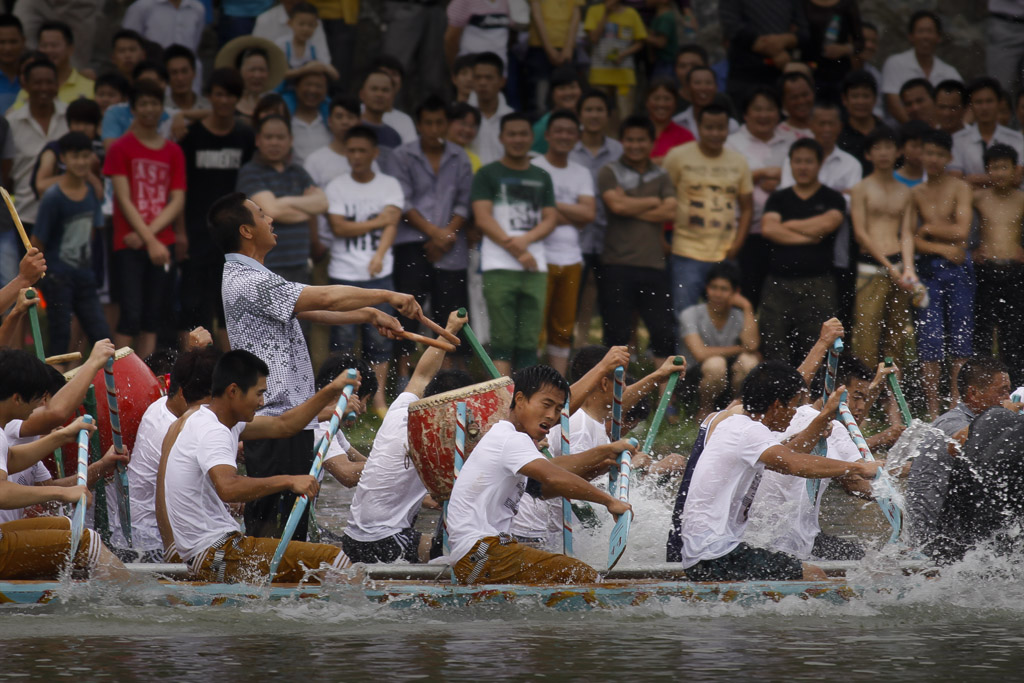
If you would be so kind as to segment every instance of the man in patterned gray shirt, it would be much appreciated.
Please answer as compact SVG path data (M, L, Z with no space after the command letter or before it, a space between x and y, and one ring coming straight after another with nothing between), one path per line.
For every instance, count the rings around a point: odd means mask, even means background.
M211 236L225 253L222 292L230 348L245 349L261 358L270 368L265 404L258 414L276 416L302 403L314 395L314 373L299 320L331 325L371 323L384 335L393 339L403 329L396 319L372 307L386 302L407 318L418 319L422 313L414 296L391 291L344 286L307 286L288 281L268 270L262 263L277 242L270 216L242 193L232 193L215 202L208 213ZM313 422L302 432L291 438L245 442L244 449L247 474L252 477L307 474L314 456ZM284 492L247 503L244 516L247 534L262 537L280 537L296 495ZM309 512L298 525L294 538L305 541Z

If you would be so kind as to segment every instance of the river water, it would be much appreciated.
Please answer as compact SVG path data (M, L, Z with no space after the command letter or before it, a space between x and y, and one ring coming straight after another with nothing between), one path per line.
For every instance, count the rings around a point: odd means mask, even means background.
M899 590L889 594L870 594L841 605L793 598L750 608L732 604L693 604L680 601L585 613L566 613L521 603L443 610L425 607L395 609L369 603L357 590L335 588L330 602L255 602L242 607L156 607L138 592L96 586L67 588L67 600L40 606L0 606L0 633L6 654L0 676L51 680L57 678L132 680L171 677L181 680L231 681L273 677L285 680L414 680L548 679L561 681L758 679L769 680L1019 680L1024 670L1024 567L979 551L931 581L919 576L882 579L865 570L852 577L851 583L885 580ZM633 494L637 515L623 565L663 561L671 491L655 490L648 483ZM830 490L823 506L824 527L839 533L853 533L881 542L888 534L877 508ZM351 493L327 482L317 517L327 528L340 529ZM577 553L599 567L605 562L609 524L577 535ZM867 563L880 566L884 552Z

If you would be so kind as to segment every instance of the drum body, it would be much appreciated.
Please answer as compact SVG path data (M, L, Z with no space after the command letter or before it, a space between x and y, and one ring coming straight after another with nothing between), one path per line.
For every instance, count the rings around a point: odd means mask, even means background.
M116 351L113 369L114 381L117 393L123 443L130 453L133 449L137 431L143 415L148 407L162 395L161 383L139 356L130 347L124 347ZM104 370L100 369L93 381L96 400L96 417L101 447L101 454L106 452L113 443L109 409L105 384ZM68 463L77 463L77 446L73 443L64 447L65 470L70 473L74 468L68 469ZM78 368L64 374L68 380L75 376Z
M467 430L465 446L465 458L469 457L476 445L487 431L500 420L507 418L513 397L513 384L511 378L504 377L446 392L414 402L409 406L408 430L409 434L409 454L428 492L439 504L450 497L454 476L454 459L456 424L456 404L463 400L467 405Z

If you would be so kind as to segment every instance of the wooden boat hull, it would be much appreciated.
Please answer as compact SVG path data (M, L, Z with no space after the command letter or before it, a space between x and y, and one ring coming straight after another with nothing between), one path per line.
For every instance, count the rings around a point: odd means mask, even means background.
M885 589L852 586L841 580L816 581L738 582L703 583L686 581L632 580L575 586L555 585L490 585L460 586L445 582L401 581L370 581L361 587L282 584L265 587L248 585L165 581L132 592L134 602L141 596L153 604L199 606L240 605L257 601L300 600L336 600L349 597L360 591L369 601L393 608L453 608L477 605L507 605L542 606L564 611L583 611L592 609L629 607L652 602L686 601L691 602L717 602L753 605L776 602L791 595L805 600L819 599L838 604L870 592L879 592ZM47 581L0 581L0 604L44 604L73 594L74 587Z

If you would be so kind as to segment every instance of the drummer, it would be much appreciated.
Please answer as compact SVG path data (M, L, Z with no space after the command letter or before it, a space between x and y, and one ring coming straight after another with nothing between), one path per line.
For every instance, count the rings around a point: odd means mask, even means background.
M511 523L524 493L537 497L560 496L604 504L613 515L621 515L632 507L546 459L538 450L559 420L561 411L570 392L570 386L560 373L548 366L538 365L519 370L514 376L514 395L508 419L500 421L487 432L467 459L453 487L448 509L448 527L451 550L450 560L457 580L462 583L589 583L597 580L597 571L581 561L518 543L510 534ZM608 467L615 462L610 458L603 466Z
M584 395L582 407L569 417L571 457L561 453L561 425L553 428L548 440L555 462L569 471L589 480L608 472L607 463L626 449L631 453L633 469L647 470L656 475L671 474L685 467L685 460L677 454L671 454L656 463L648 454L640 453L624 438L612 443L608 429L612 411L614 376L618 356L608 347L591 345L578 350L571 367L571 376L576 382L572 388L574 394L579 392L586 376L597 367L601 372L601 377L594 387ZM548 550L554 550L562 546L562 504L558 499L539 500L528 497L521 501L518 512L512 522L512 533L518 541ZM685 359L682 365L673 365L675 357L669 357L661 366L638 382L630 384L622 394L623 421L627 422L627 415L647 393L664 384L673 372L685 372ZM629 432L625 424L621 434Z
M346 385L358 386L358 379L339 378L301 404L275 417L255 415L263 405L270 371L264 362L247 351L238 349L224 354L214 368L210 401L179 418L169 430L162 449L166 459L165 470L158 479L158 490L162 490L170 529L176 549L189 566L193 579L234 583L266 575L279 540L242 534L226 504L244 502L284 491L314 497L320 488L315 478L307 474L255 478L239 475L236 464L239 440L246 438L264 439L287 438L304 429L323 407L337 400ZM341 569L352 565L345 553L333 545L290 541L273 581L298 582L303 580L307 571L326 567Z
M35 409L41 405L44 396L51 386L51 378L47 366L32 355L21 350L1 349L0 354L0 509L16 509L52 501L74 505L87 491L87 486L25 486L10 481L8 475L18 471L12 461L38 461L34 451L49 452L63 444L74 442L80 429L95 430L95 426L86 423L80 419L31 444L22 445L20 454L12 454L4 428L13 420L27 420ZM0 580L56 579L66 565L71 539L71 524L69 518L61 516L23 519L0 524ZM123 578L128 575L123 565L103 544L98 534L85 529L75 555L75 568L87 570L93 578Z
M430 559L431 538L413 529L417 513L428 494L416 469L408 463L409 454L408 417L410 404L422 397L457 389L471 383L471 379L462 371L447 371L436 377L446 355L442 349L430 347L422 355L406 387L390 406L378 431L368 460L352 501L350 518L342 539L342 547L353 562L388 563L403 559L409 563L426 562ZM452 312L449 316L446 329L456 335L469 319Z
M314 395L314 373L299 320L331 325L366 323L375 325L380 333L393 338L402 328L396 319L371 307L385 302L407 317L418 319L423 315L414 296L391 291L345 286L310 286L289 282L267 269L262 263L277 241L270 216L242 193L232 193L215 202L208 213L211 236L225 253L222 293L230 347L247 350L269 363L270 373L265 405L258 411L261 416L279 416ZM256 478L308 473L314 456L314 420L306 427L287 439L250 439L245 442L245 458L248 474ZM246 504L245 523L248 531L260 537L279 537L296 496L283 488L271 495L257 497ZM293 536L300 541L306 539L309 506Z

